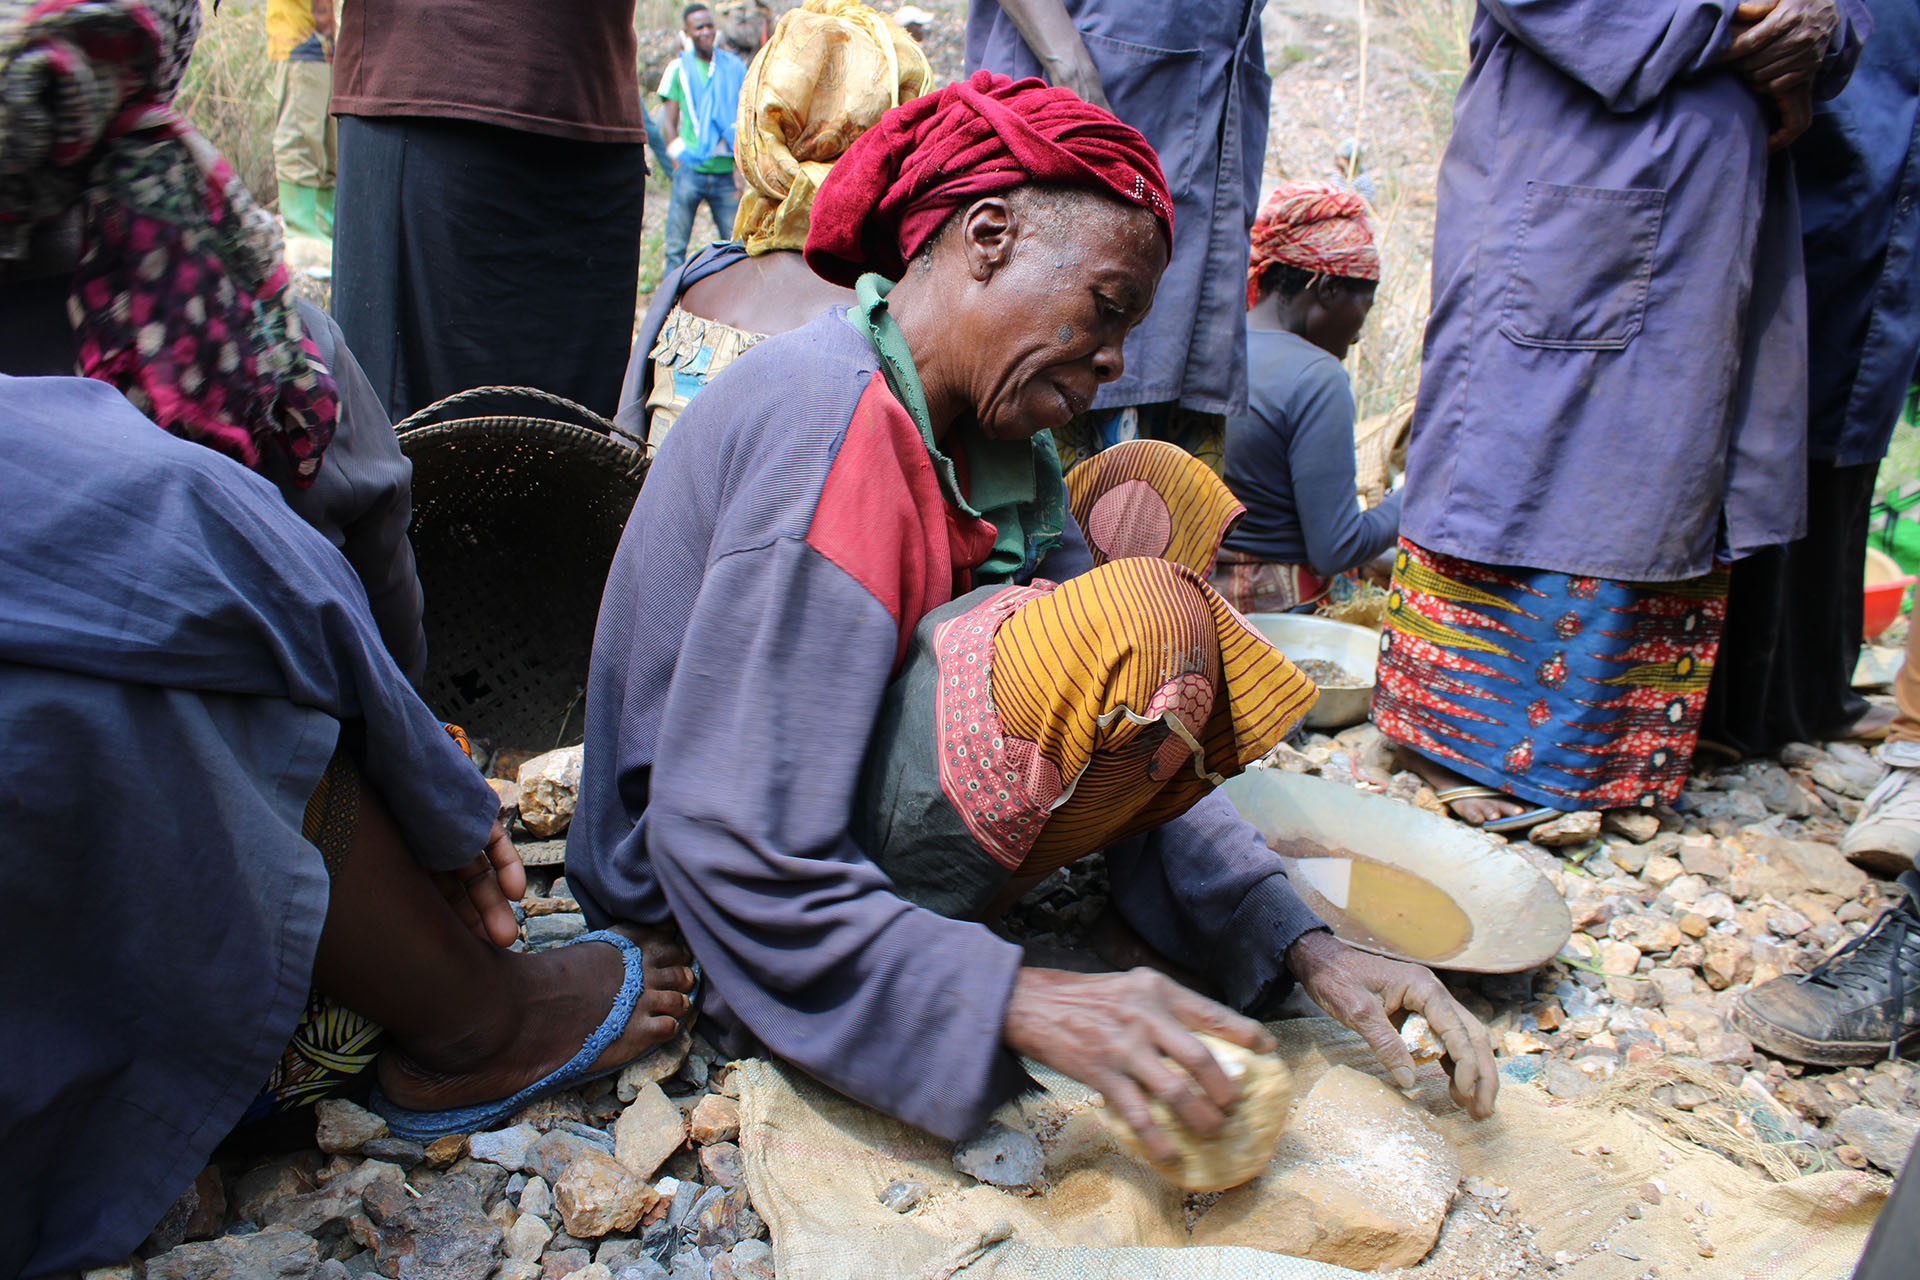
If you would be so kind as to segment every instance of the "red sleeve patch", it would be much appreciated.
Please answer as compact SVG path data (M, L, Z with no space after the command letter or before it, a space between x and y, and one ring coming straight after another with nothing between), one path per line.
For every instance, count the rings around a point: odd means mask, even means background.
M893 670L898 671L914 627L926 613L953 598L954 566L950 542L949 510L922 438L910 415L876 372L856 405L844 439L826 476L807 534L808 544L859 582L886 608L900 629Z

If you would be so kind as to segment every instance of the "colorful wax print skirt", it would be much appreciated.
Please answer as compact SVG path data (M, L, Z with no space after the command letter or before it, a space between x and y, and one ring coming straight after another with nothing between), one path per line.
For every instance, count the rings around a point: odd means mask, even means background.
M689 313L677 305L671 311L650 354L655 363L653 389L646 402L650 413L646 444L656 451L688 403L729 364L764 339L766 335L745 331Z
M1690 764L1724 623L1729 575L1724 568L1677 583L1635 583L1509 566L1490 566L1429 551L1402 538L1396 560L1373 708L1373 721L1388 737L1428 755L1469 778L1525 801L1564 810L1653 805L1677 798Z
M1222 548L1210 580L1213 587L1237 609L1244 613L1265 613L1294 611L1315 603L1327 594L1332 582L1313 573L1309 566L1271 561L1246 553Z

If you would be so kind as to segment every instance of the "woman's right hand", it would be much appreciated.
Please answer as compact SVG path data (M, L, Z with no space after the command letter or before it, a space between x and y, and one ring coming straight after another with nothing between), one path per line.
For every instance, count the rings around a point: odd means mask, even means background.
M1171 1161L1176 1153L1168 1137L1152 1119L1148 1099L1163 1101L1188 1128L1203 1134L1216 1131L1239 1091L1193 1032L1204 1032L1263 1053L1276 1046L1264 1027L1146 968L1121 973L1087 974L1036 968L1020 969L1006 1013L1002 1038L1011 1049L1100 1091L1108 1104L1134 1129L1151 1158Z

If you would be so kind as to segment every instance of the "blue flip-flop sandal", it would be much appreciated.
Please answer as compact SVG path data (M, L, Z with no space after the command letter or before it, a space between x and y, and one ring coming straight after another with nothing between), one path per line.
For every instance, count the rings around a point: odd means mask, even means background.
M624 979L606 1019L589 1035L573 1058L543 1078L502 1100L436 1111L412 1110L393 1103L376 1084L369 1100L369 1108L385 1120L393 1136L422 1143L450 1135L484 1131L497 1126L542 1097L619 1072L640 1056L594 1072L588 1069L623 1032L644 990L642 948L625 936L607 929L587 933L566 944L570 946L593 942L614 945L622 952ZM688 1013L679 1020L683 1029L694 1017L701 985L699 966L691 965L694 980Z

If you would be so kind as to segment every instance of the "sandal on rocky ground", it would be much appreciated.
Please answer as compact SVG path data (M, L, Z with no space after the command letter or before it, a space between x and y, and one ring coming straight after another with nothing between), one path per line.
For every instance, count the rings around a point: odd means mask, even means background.
M1542 806L1519 813L1491 819L1476 825L1487 832L1502 834L1528 830L1562 816L1562 811ZM1513 800L1511 796L1497 789L1476 784L1469 784L1436 791L1436 798L1452 812L1455 802L1476 799ZM1456 811L1452 815L1459 821L1468 821Z
M499 1125L532 1103L559 1090L577 1086L618 1072L645 1053L596 1071L589 1068L622 1035L644 990L642 947L610 929L586 933L567 944L604 943L618 947L624 966L623 982L604 1021L585 1040L578 1051L563 1065L507 1098L467 1106L431 1111L414 1110L394 1104L376 1084L369 1100L368 1107L387 1121L392 1136L425 1143L447 1135L481 1132ZM694 984L689 994L689 1009L678 1021L683 1030L694 1018L700 990L700 972L697 964L691 966Z
M1730 1024L1766 1052L1797 1062L1825 1066L1866 1065L1920 1046L1920 874L1909 870L1899 877L1902 899L1886 910L1868 931L1839 948L1807 974L1782 976L1758 985L1739 998L1728 1015Z

